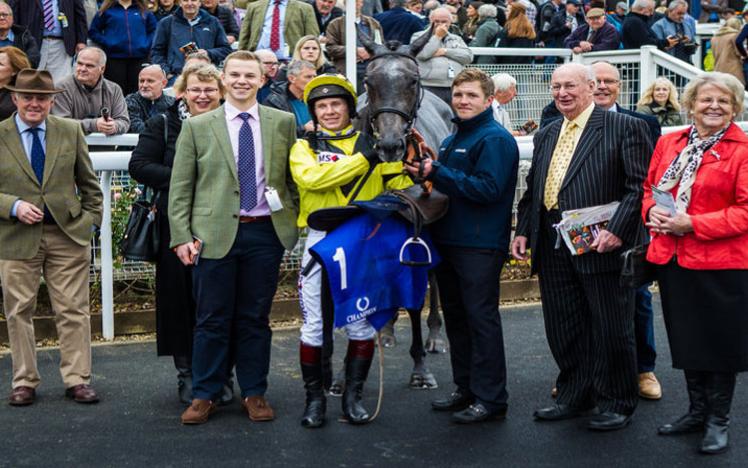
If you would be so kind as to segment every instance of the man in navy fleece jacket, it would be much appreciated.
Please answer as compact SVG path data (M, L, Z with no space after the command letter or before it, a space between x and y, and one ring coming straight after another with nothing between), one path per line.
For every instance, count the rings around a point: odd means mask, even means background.
M442 257L442 263L435 268L450 349L455 391L448 397L431 402L433 410L453 412L452 420L458 423L474 423L505 417L507 408L506 369L501 321L498 309L500 271L507 256L511 227L512 207L517 179L519 152L514 137L494 120L491 105L493 97L493 81L479 69L465 69L457 75L452 86L452 103L455 113L456 133L445 139L440 148L438 161L426 160L407 169L415 176L421 164L425 177L433 182L436 189L450 196L450 205L447 214L432 226L431 235Z

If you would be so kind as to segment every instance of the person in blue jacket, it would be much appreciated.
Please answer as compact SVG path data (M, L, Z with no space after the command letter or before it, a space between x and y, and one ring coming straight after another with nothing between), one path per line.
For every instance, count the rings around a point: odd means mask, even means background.
M118 84L122 89L124 96L138 90L138 76L143 63L147 62L157 25L157 21L153 13L149 11L143 0L104 0L98 12L94 17L89 30L89 39L98 44L107 56L107 66L104 74L105 78Z
M498 309L500 272L507 256L511 230L512 209L517 179L519 152L516 142L510 133L494 120L491 104L494 88L492 80L481 70L470 68L459 73L452 83L452 105L457 116L453 121L458 129L440 145L438 161L426 159L406 169L415 176L421 168L425 177L434 183L434 188L449 196L449 209L444 217L432 225L431 236L443 260L435 269L450 348L453 378L457 388L450 396L431 402L433 410L453 412L452 419L458 423L472 423L504 418L507 410L506 369L501 321Z
M156 34L151 51L151 59L153 63L159 64L167 75L168 83L170 87L181 72L184 65L186 55L194 51L199 50L207 52L213 64L218 66L232 50L220 21L208 12L200 8L200 0L182 0L179 8L171 16L167 16L158 23Z
M422 20L404 8L407 0L390 0L390 9L374 16L374 17L380 24L383 30L385 41L396 40L405 45L409 44L414 33L421 31L428 25L427 21Z

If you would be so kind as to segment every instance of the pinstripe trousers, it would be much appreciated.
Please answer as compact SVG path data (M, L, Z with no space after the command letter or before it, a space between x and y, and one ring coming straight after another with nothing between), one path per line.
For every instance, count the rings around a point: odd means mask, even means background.
M634 327L634 290L619 287L619 271L603 272L595 274L584 274L577 272L572 263L571 253L562 245L555 249L556 232L552 225L560 220L559 212L553 211L542 216L537 255L539 279L545 325L549 346L560 371L558 379L558 403L586 409L597 405L601 412L608 411L624 414L632 414L638 401L636 350Z

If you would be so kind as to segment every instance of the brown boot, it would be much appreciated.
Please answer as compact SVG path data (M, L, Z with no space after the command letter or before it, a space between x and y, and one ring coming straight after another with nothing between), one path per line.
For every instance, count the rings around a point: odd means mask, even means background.
M208 421L209 416L216 410L216 404L209 400L193 399L192 403L184 412L181 417L182 424L189 425L193 425L202 424Z

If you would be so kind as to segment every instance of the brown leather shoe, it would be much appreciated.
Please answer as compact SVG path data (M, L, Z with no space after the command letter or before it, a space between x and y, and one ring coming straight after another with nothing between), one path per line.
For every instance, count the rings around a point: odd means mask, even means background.
M653 400L659 400L662 396L661 386L654 373L652 372L639 373L639 396L646 399Z
M195 425L202 424L208 421L209 416L216 410L216 404L209 400L197 399L193 399L191 405L182 413L181 420L182 424L189 425Z
M76 403L88 404L99 403L99 398L96 392L91 385L87 384L80 384L66 389L65 393L66 397L73 399Z
M256 422L265 421L272 421L274 418L274 412L272 408L263 396L250 396L243 399L243 405L249 416L249 419Z
M32 404L35 400L35 389L27 386L20 386L12 389L8 399L8 403L13 406L27 406Z

